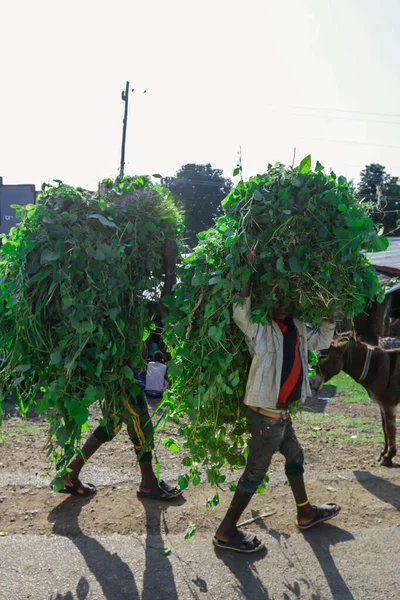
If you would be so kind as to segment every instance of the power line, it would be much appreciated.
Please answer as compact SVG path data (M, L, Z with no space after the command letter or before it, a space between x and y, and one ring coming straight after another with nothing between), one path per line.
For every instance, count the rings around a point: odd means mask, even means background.
M300 113L292 113L293 115L306 117L326 119L327 118L340 120L357 121L367 123L376 123L387 124L400 125L400 120L398 121L381 120L373 119L366 119L355 117L351 117L331 115L324 115Z
M322 138L304 138L304 137L300 139L332 143L344 144L351 145L360 145L378 147L383 147L388 148L399 149L400 145L377 144L373 143L353 141L349 140L330 140Z
M395 118L400 118L400 113L385 113L375 112L359 111L344 109L321 108L301 106L299 105L287 105L287 107L300 109L307 110L314 110L324 112L336 112L354 114L361 114L373 116L379 116Z

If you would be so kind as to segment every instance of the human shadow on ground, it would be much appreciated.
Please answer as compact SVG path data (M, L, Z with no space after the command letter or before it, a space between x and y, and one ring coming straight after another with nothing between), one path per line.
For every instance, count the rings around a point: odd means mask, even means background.
M142 600L151 600L164 597L170 600L178 600L178 593L176 588L172 566L168 555L163 555L163 552L168 551L163 539L161 531L161 523L163 523L164 530L167 536L169 531L165 514L171 504L170 502L160 501L138 498L142 502L146 516L145 566L143 577L143 585ZM175 504L182 505L186 502L182 496L172 501ZM155 571L157 575L155 578Z
M309 544L319 562L327 582L330 588L332 596L336 600L354 600L354 597L340 573L332 557L331 550L331 546L348 541L354 540L354 536L347 531L329 524L330 525L323 525L324 529L318 528L303 531L305 541Z
M400 512L400 487L390 481L375 475L369 472L361 471L353 471L354 474L358 482L369 492L377 498L386 503L390 504Z
M302 410L305 412L321 413L325 412L327 404L335 395L337 390L336 386L327 384L323 386L321 390L306 398L305 402L303 405Z
M97 540L84 534L79 525L79 516L83 506L90 502L90 498L78 498L74 496L70 496L51 511L48 518L49 522L53 523L53 532L58 535L68 537L75 545L84 559L89 569L95 577L102 589L104 596L107 600L138 600L139 595L133 574L129 567L118 555L110 552Z
M321 595L315 584L309 579L307 572L303 568L303 577L300 577L298 581L289 582L287 578L284 584L290 595L285 592L282 597L283 600L291 600L293 595L297 598L302 598L304 594L304 589L306 589L308 594L310 594L310 600L325 600L326 597ZM275 539L278 543L285 560L288 568L295 568L299 571L299 566L294 563L292 559L293 553L293 549L290 548L290 535L271 528L265 528L268 530L268 534ZM303 561L299 560L300 564Z
M265 560L267 553L266 548L256 553L252 554L237 553L233 551L226 550L215 547L215 552L218 559L222 560L231 572L238 582L236 591L237 597L250 599L261 598L264 600L270 600L271 598L267 590L258 573L256 563L261 560Z
M90 587L88 582L86 578L82 577L81 578L78 583L76 590L75 595L70 591L69 591L64 595L58 592L56 596L52 594L49 600L88 600L89 598Z

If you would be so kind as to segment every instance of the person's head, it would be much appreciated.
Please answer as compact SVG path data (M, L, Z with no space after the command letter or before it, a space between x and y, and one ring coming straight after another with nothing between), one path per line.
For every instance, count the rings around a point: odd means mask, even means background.
M280 300L275 300L274 304L273 305L273 314L274 318L279 320L282 321L291 316L291 311L293 308L294 303L290 302L289 304L284 306L281 302Z
M155 362L163 362L164 357L163 356L162 352L158 351L157 350L154 354L153 359Z

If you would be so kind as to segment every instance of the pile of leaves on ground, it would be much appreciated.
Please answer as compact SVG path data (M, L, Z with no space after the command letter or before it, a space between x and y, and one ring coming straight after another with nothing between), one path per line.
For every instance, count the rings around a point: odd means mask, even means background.
M378 251L387 248L387 240L379 236L368 214L368 207L357 199L345 178L325 173L320 163L311 170L311 157L306 157L297 168L288 168L281 164L270 165L265 173L240 182L223 202L224 213L217 221L214 228L200 234L198 246L185 258L178 274L180 282L173 298L168 298L170 314L167 330L173 358L170 369L173 386L169 394L176 399L174 418L180 425L179 431L184 437L184 445L189 455L182 463L191 470L179 479L181 486L200 482L200 468L205 468L208 482L219 485L226 480L220 469L225 465L244 466L246 452L243 402L250 358L243 335L232 321L232 307L242 286L251 279L252 320L265 325L271 321L273 302L278 299L285 305L294 301L293 315L316 327L321 318L332 315L339 309L349 317L362 312L365 303L379 295L378 279L362 251ZM178 420L187 415L188 419Z
M168 190L152 185L146 177L126 178L107 181L102 182L103 196L56 182L55 186L43 185L37 204L24 207L15 207L21 222L4 238L0 253L0 265L3 281L0 286L0 353L3 358L0 374L5 388L3 398L12 392L17 395L22 413L42 394L36 405L39 414L46 413L50 423L49 452L55 459L58 472L62 473L81 441L81 434L87 427L90 406L97 401L106 420L112 415L118 422L120 390L123 385L127 391L136 386L133 369L142 365L142 343L152 326L152 315L149 309L149 300L158 298L163 279L163 248L166 237L175 239L182 225L182 219Z

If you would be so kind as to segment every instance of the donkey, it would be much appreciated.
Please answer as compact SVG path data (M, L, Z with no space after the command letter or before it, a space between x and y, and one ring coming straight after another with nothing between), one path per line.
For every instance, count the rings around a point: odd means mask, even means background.
M365 388L370 398L379 404L384 436L384 447L377 460L384 466L393 467L393 458L396 454L396 408L400 401L400 348L386 350L376 347L371 347L364 343L357 340L350 334L335 336L330 348L321 352L316 371L316 376L309 378L312 389L316 391L320 390L323 384L342 370Z

